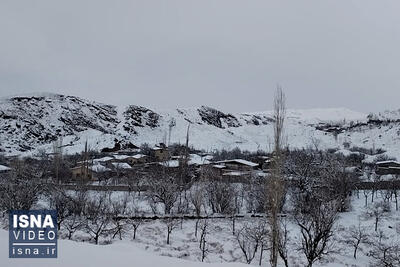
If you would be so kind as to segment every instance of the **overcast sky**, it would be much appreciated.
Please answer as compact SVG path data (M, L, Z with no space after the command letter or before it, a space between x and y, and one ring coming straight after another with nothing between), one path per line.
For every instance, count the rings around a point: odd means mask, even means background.
M277 1L261 0L206 0L80 1L2 0L0 4L0 91L2 96L34 92L51 92L75 95L107 103L119 105L134 104L163 109L207 105L231 112L271 110L273 93L277 84L281 84L286 91L289 108L344 107L365 112L400 108L400 1L353 0Z

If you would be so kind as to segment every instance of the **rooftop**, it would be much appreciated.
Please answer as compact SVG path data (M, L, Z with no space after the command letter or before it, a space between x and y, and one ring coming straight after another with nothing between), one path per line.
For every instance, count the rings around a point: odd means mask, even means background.
M131 169L131 166L127 163L112 163L112 164L115 168L122 169Z
M144 157L146 157L146 155L142 154L137 154L130 157L137 159L140 159Z
M230 160L227 160L215 162L218 164L229 163L235 163L248 166L253 167L255 167L259 165L259 164L245 160L241 159L234 159Z
M94 159L93 162L104 162L109 161L113 159L112 157L107 157L109 156L97 159Z
M96 164L94 165L89 167L89 169L95 172L104 172L109 171L111 170L107 168L100 164Z
M400 163L394 160L388 160L386 161L382 161L376 162L376 165L387 164L396 164L400 165Z
M128 158L132 156L124 155L113 155L115 159L119 160L123 160Z

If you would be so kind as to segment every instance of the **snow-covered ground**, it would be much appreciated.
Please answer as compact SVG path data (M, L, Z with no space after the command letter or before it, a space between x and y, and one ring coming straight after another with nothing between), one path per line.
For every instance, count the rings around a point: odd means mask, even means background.
M210 264L204 264L200 262L194 262L170 257L160 256L142 249L137 246L132 242L128 241L123 241L110 245L98 246L86 243L63 240L58 241L58 259L8 259L8 232L0 229L0 266L5 267L78 267L86 267L90 266L101 267L108 267L112 266L127 267L135 266L146 267L162 266L167 267L195 267L199 266L220 267L238 267L246 265L238 263Z
M128 227L124 233L122 241L115 237L109 245L97 245L75 241L59 240L58 259L33 260L8 259L8 240L7 231L0 230L0 266L95 266L99 267L112 266L221 266L245 266L240 264L245 262L243 255L238 246L236 238L232 233L232 221L228 219L210 219L207 237L208 253L205 262L210 264L201 263L201 252L199 248L199 236L195 237L195 220L184 220L171 234L171 243L166 245L166 224L158 220L143 223L138 229L136 239L133 241L133 231ZM382 241L395 244L400 242L400 211L395 211L395 203L391 201L391 211L383 215L378 225L378 232L374 231L374 217L367 214L373 210L373 204L383 201L383 196L378 192L371 204L371 192L367 191L368 195L368 204L366 208L364 194L361 190L358 195L354 193L351 199L351 211L340 214L335 226L334 234L331 245L334 251L321 261L314 264L314 266L328 267L345 266L361 267L374 265L374 261L368 254L372 248L371 244L361 244L356 260L353 256L353 247L347 243L350 227L356 227L360 224L372 243L378 243L380 232ZM306 260L302 252L298 250L301 243L301 236L297 225L288 217L289 241L289 260L290 266L305 266ZM236 220L236 232L245 224L255 224L262 219L249 217ZM80 231L74 235L74 240L88 240L88 235ZM142 196L139 204L142 212L151 212ZM269 266L268 261L269 254L267 250L263 255L262 266ZM258 265L260 255L258 251L251 265ZM122 193L115 193L112 197L120 197ZM104 240L107 244L110 238ZM283 266L282 261L278 266Z
M372 210L371 195L368 196L368 207L365 207L365 201L363 193L359 192L359 199L356 194L352 198L352 204L351 211L339 214L339 218L335 226L334 235L332 246L335 251L322 261L315 264L314 266L334 267L339 266L355 266L364 267L373 262L371 258L366 255L372 247L366 244L360 245L360 249L357 255L357 259L353 259L353 250L351 246L345 243L350 227L358 227L359 221L361 225L370 236L371 241L375 242L378 239L374 230L374 218L368 215L367 212ZM135 242L139 247L152 252L158 255L164 255L186 259L193 261L199 261L201 258L201 253L199 247L199 239L195 237L195 220L185 222L171 233L171 245L166 245L166 228L165 224L159 221L153 221L145 224L139 228ZM238 246L236 238L232 233L232 222L228 219L212 219L210 223L208 238L209 252L205 262L245 262L243 255ZM387 242L400 242L400 211L395 211L394 203L392 203L392 211L384 215L382 220L378 223L378 232L382 231L387 238ZM288 228L290 232L289 250L290 260L290 266L306 266L306 260L301 251L297 251L301 243L299 229L293 221L288 218ZM245 224L253 224L262 219L256 218L246 218L236 220L236 232ZM269 266L268 261L269 254L267 250L262 258L263 266ZM259 259L259 252L251 264L258 265ZM374 203L383 201L379 193L375 198ZM131 233L127 233L127 238L132 239ZM281 261L279 266L284 266Z

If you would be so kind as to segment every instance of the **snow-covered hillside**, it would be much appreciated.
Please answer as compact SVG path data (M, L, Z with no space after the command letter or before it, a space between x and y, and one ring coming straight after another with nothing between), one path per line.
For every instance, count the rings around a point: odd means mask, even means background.
M158 111L133 105L126 107L118 107L94 102L76 97L51 94L31 95L0 99L0 150L6 154L32 154L41 149L51 150L53 141L63 135L64 153L73 153L82 151L86 139L92 149L100 150L105 147L113 147L115 140L127 143L130 142L137 145L144 143L155 144L160 142L173 143L184 143L188 124L190 123L190 143L193 147L210 151L214 149L232 149L236 147L253 151L259 149L270 151L272 146L272 126L273 120L271 112L261 112L230 114L203 106L199 108ZM300 148L311 146L322 148L339 148L355 146L369 148L383 148L391 156L397 156L400 152L400 111L395 111L369 115L342 108L332 109L288 110L286 124L287 146Z

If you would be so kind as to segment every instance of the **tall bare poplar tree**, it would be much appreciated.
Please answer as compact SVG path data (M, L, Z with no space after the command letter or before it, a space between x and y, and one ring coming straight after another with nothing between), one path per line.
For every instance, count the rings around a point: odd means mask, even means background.
M62 162L62 156L63 158L62 151L62 146L63 140L62 142L62 137L60 137L55 141L53 143L53 156L54 170L55 180L60 183L61 183L61 180L59 176Z
M278 85L274 100L274 158L270 177L267 182L267 209L269 212L269 224L271 228L270 243L271 241L270 265L273 267L277 267L279 239L279 213L281 209L281 205L285 196L285 184L283 174L283 166L284 160L283 149L284 127L284 123L286 112L286 103L285 95L281 87Z
M86 139L85 144L85 145L83 153L83 166L82 164L83 171L83 175L84 181L88 180L89 178L89 158L88 143Z

